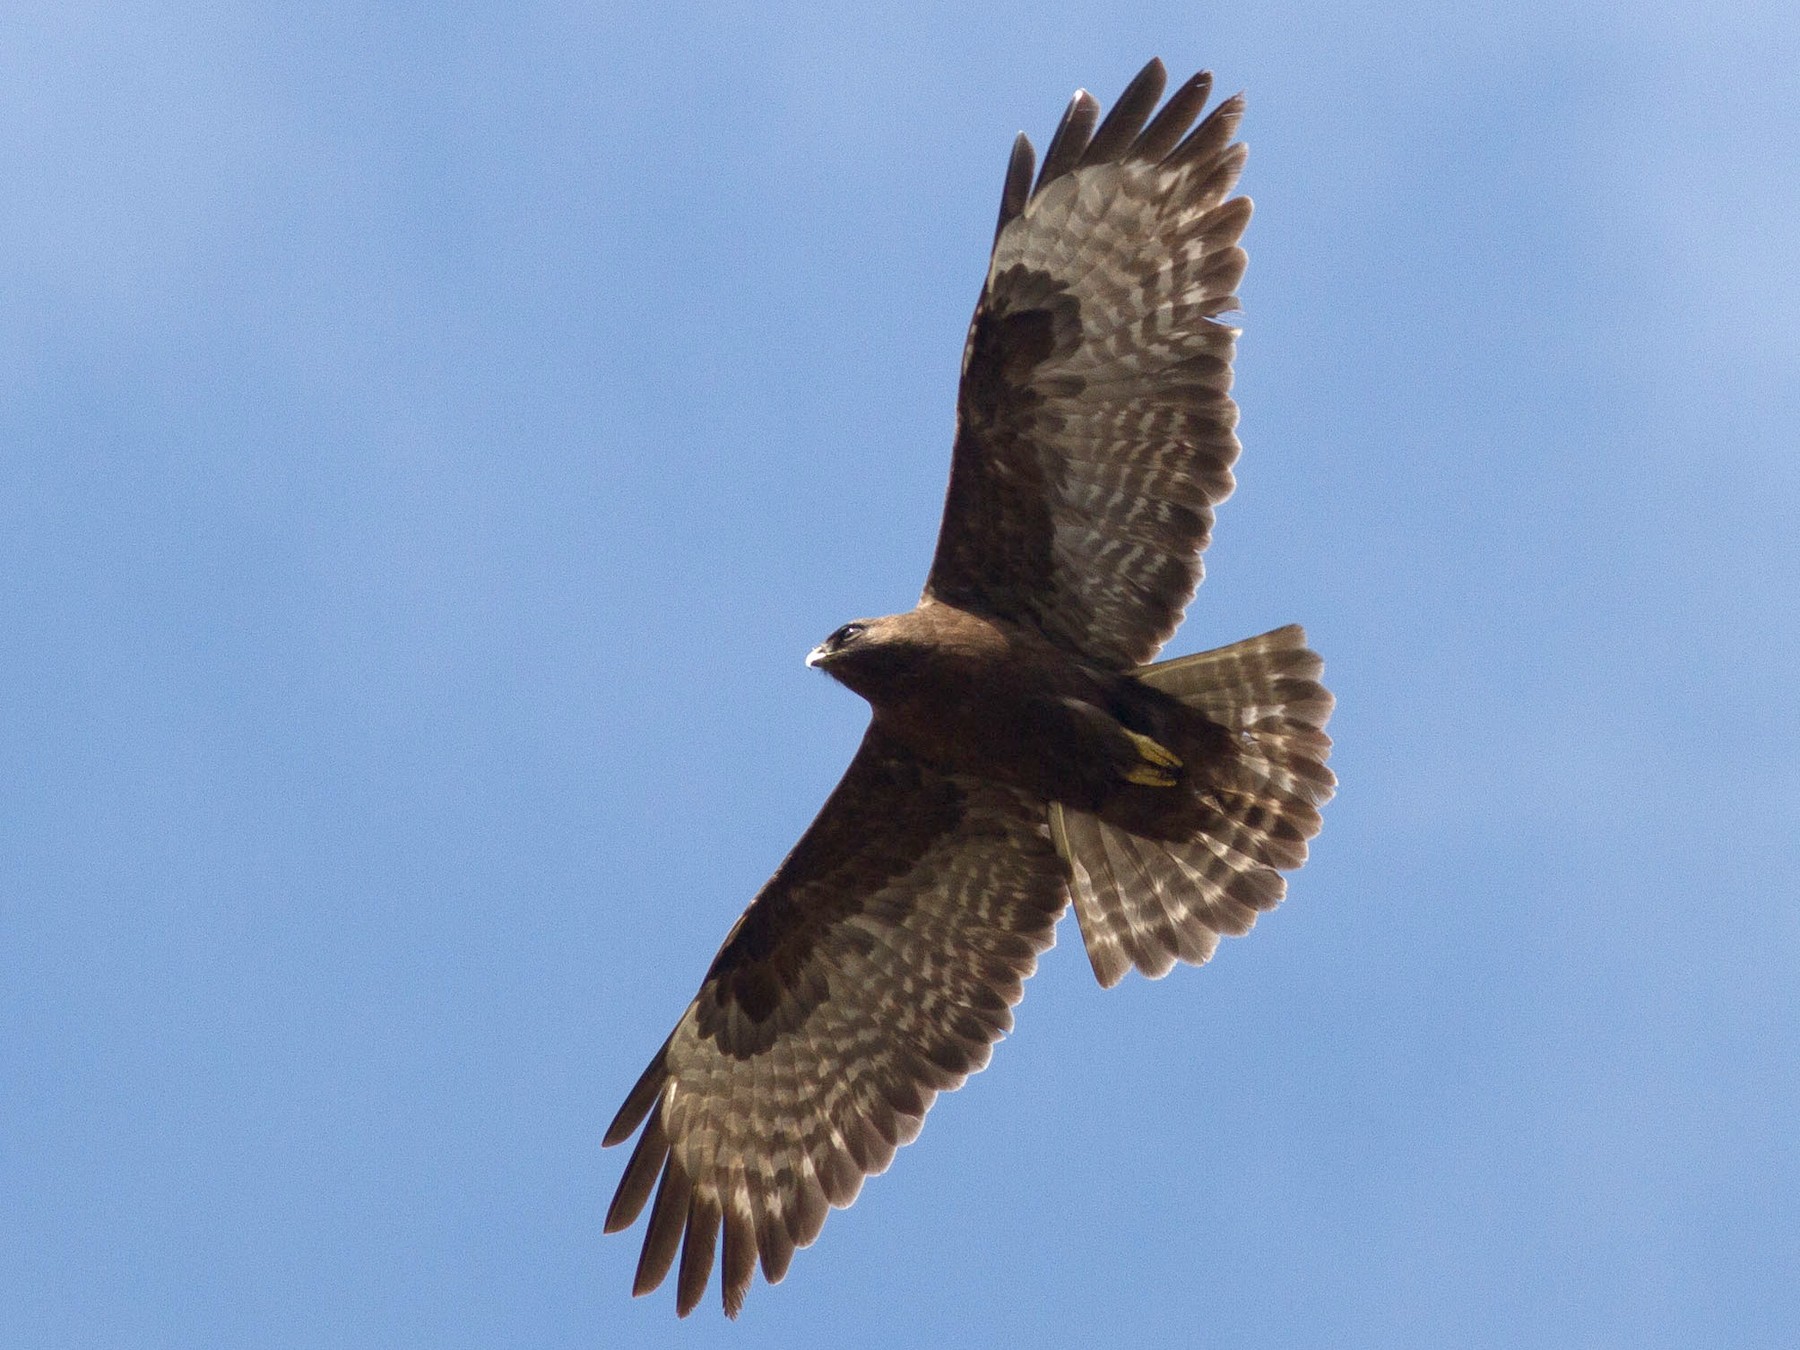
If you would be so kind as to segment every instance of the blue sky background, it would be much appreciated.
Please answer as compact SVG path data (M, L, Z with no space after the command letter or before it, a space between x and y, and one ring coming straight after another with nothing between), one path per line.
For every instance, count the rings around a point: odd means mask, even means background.
M0 1343L39 1347L846 1345L1789 1346L1800 1319L1800 463L1800 16L1791 5L1083 5L1035 2L894 7L24 5L0 18L0 1213ZM839 621L913 601L935 537L961 336L982 275L1009 137L1023 126L1042 145L1077 84L1109 101L1150 54L1251 93L1242 478L1176 653L1302 620L1329 663L1342 790L1288 903L1204 969L1100 992L1067 922L989 1070L937 1106L923 1135L736 1324L626 1296L639 1238L599 1233L624 1152L599 1150L601 1129L685 1003L727 926L814 813L860 736L864 707L800 660Z

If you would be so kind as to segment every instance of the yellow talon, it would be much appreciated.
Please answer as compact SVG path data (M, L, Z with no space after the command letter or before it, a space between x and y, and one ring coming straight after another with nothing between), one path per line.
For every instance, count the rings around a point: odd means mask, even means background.
M1135 784L1156 787L1171 787L1176 785L1177 779L1173 771L1182 768L1182 761L1160 744L1149 737L1121 728L1130 740L1141 760L1125 773L1126 780Z
M1140 785L1163 788L1176 786L1178 780L1166 770L1146 763L1142 763L1132 767L1124 776L1127 782Z
M1175 755L1153 739L1122 728L1141 758L1148 763L1167 769L1177 769L1182 767L1182 761Z

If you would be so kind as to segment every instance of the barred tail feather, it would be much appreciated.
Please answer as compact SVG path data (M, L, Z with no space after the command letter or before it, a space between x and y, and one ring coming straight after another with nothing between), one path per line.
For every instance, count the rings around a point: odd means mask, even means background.
M1085 812L1054 804L1049 818L1056 845L1069 866L1076 913L1093 969L1102 987L1112 987L1132 968L1159 979L1179 960L1196 965L1210 958L1220 936L1247 933L1259 913L1277 905L1286 891L1281 871L1300 867L1337 781L1325 763L1331 743L1324 730L1334 699L1319 681L1323 661L1307 648L1303 628L1289 626L1230 646L1142 667L1136 676L1237 734L1237 753L1228 775L1210 786L1209 797L1219 808L1195 836L1174 842L1141 837Z

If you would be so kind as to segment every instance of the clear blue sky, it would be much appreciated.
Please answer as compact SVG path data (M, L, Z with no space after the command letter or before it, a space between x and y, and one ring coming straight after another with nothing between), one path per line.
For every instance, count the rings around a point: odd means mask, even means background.
M859 9L573 5L20 5L0 20L0 1315L0 1344L38 1347L936 1345L1789 1347L1800 1319L1800 300L1800 18L1792 5L1036 4ZM946 474L955 373L1014 131L1045 139L1077 84L1109 100L1150 54L1251 94L1242 478L1176 653L1300 620L1328 660L1342 790L1288 903L1204 969L1100 992L1071 925L1028 988L1015 1034L774 1289L757 1285L740 1324L627 1295L638 1239L599 1233L624 1154L597 1147L610 1113L682 1008L727 926L817 809L861 733L863 705L800 662L843 619L909 605L924 575Z

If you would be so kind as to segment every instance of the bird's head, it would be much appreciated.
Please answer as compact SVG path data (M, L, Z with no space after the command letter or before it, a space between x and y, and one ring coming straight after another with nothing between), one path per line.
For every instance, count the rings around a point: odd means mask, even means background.
M871 637L871 632L878 620L859 620L844 624L808 653L805 662L808 667L830 671L853 657L857 651L868 648L875 639Z
M805 664L809 667L822 670L866 698L874 698L884 691L897 666L904 664L911 641L904 622L907 616L888 616L884 618L863 619L844 624L808 653Z

